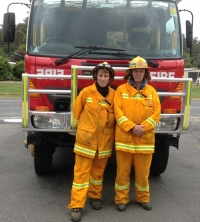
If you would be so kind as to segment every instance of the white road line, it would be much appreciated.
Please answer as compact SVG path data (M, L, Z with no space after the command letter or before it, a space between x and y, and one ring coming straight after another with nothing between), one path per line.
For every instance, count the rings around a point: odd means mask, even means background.
M22 119L3 119L4 122L12 122L10 123L22 122Z
M22 119L22 117L20 116L18 117L0 117L0 120L9 119Z

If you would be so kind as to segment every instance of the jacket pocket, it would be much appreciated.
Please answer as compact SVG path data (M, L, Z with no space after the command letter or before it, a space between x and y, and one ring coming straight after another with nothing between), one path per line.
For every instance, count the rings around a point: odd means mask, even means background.
M96 129L95 128L91 128L86 126L78 125L78 126L76 134L76 142L78 142L84 145L88 145L87 146L91 144L92 140L93 140Z
M144 115L148 117L151 115L152 115L153 111L153 104L151 100L142 100L142 102L144 110Z
M117 126L116 128L115 137L115 141L117 142L126 143L124 144L129 144L133 143L133 137L130 131L128 132L123 131L120 127Z

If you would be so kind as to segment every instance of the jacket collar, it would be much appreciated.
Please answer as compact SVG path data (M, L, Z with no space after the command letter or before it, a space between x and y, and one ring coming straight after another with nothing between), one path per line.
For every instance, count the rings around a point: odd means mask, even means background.
M130 95L133 96L139 93L140 94L144 97L147 98L148 94L146 91L146 85L147 85L146 81L147 80L143 81L142 85L143 85L143 89L142 87L140 88L142 89L138 90L134 87L133 86L133 85L129 83L130 79L127 83L127 88L128 90Z
M140 89L144 89L145 86L147 82L146 79L143 79L142 84L141 83ZM133 79L129 79L128 83L131 85L135 88Z
M95 83L91 85L91 90L96 93L97 98L100 100L105 100L105 96L104 98L98 91L96 87L96 84ZM108 96L107 94L106 99L110 102L108 103L112 103L110 99L110 95L108 92ZM109 91L110 93L111 88L112 87L108 86Z

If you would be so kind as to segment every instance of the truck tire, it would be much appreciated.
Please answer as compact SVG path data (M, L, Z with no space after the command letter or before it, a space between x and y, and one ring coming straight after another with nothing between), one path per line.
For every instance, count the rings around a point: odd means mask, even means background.
M155 151L153 155L150 171L150 175L159 175L165 172L168 163L169 153L169 146L168 146L161 144L156 144L155 147Z
M51 172L52 168L52 150L50 146L44 145L35 145L34 150L34 163L35 173L38 175L42 175L49 174Z

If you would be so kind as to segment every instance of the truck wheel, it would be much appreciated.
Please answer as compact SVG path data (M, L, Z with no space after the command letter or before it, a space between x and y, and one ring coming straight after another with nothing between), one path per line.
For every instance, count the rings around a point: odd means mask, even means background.
M155 151L153 155L150 171L150 174L153 175L159 175L163 173L166 169L168 163L169 153L169 146L162 145L160 144L156 144L155 147Z
M35 145L34 150L34 165L35 171L37 175L44 175L50 173L52 169L52 150L50 146L44 145Z

